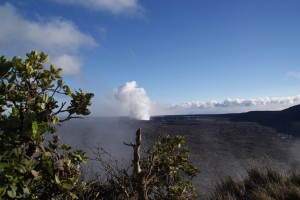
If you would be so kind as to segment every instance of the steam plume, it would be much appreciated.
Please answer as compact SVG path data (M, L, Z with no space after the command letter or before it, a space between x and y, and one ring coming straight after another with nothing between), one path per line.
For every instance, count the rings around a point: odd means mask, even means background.
M115 89L114 90L114 95L115 99L122 104L120 105L128 111L129 116L135 119L144 120L149 120L150 118L150 113L149 115L150 107L150 100L146 92L143 88L139 88L137 87L137 83L135 81L131 81L126 83Z

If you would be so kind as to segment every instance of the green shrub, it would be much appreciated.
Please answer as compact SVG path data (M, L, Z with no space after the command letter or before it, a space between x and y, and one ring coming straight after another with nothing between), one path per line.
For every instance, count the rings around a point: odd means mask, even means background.
M101 148L94 149L95 156L94 160L98 162L99 166L103 171L102 173L94 174L87 183L89 189L82 193L81 199L88 199L92 196L102 200L127 199L135 200L134 199L145 200L149 199L158 200L178 200L197 199L197 193L195 187L190 180L200 172L191 162L189 158L189 148L183 144L186 142L182 136L176 136L172 137L168 135L162 135L160 139L149 147L145 154L139 154L140 141L136 140L137 144L126 144L134 148L134 155L138 154L138 159L134 156L133 166L127 166L112 158L113 157Z
M86 159L83 151L73 151L69 145L59 145L59 137L56 133L56 125L73 118L77 118L81 115L87 115L91 112L87 109L91 104L91 100L93 94L80 91L72 92L68 86L63 83L61 73L62 69L50 65L49 69L46 69L45 64L48 60L48 56L43 53L39 53L32 51L25 60L15 56L11 61L2 56L0 60L0 162L0 199L76 199L75 191L77 187L83 187L80 180L81 176L80 170L80 166ZM55 98L58 95L67 97L71 101L59 103ZM53 139L45 140L46 134L51 134ZM67 117L58 117L64 113Z

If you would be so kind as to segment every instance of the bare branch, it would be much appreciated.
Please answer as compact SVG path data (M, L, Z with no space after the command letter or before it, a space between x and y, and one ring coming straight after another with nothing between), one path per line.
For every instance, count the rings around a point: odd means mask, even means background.
M59 90L60 86L56 85L58 86L51 92L53 92L51 96L52 99L53 97Z
M60 107L59 110L52 114L51 117L52 117L58 114L59 113L61 113L63 108L64 108L64 107L66 103L67 102L63 102Z
M100 162L100 169L107 173L108 175L112 177L115 182L118 186L118 187L122 189L127 198L130 198L130 194L131 192L126 189L124 177L119 175L123 173L124 173L124 167L120 167L118 166L119 162L118 160L114 160L111 154L110 154L102 148L99 148L98 146L98 148L93 148L92 151L96 158L92 158L91 160L94 160ZM106 159L103 158L103 156L106 156ZM95 151L94 149L95 149L97 150ZM129 169L125 170L126 171Z
M83 119L83 117L77 116L73 116L69 115L67 118L60 120L59 121L59 122L63 122L67 121L71 119Z
M123 144L127 146L135 147L135 145L131 142L130 144L125 142L124 140L123 143Z

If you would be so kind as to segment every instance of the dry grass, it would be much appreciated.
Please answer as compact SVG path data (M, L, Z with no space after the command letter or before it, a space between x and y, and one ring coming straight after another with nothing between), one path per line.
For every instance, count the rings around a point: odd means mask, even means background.
M224 179L215 187L213 195L210 199L219 200L300 200L300 174L295 172L291 174L287 175L282 171L273 163L269 163L259 167L257 166L248 168L246 177L240 181L235 181L229 176Z

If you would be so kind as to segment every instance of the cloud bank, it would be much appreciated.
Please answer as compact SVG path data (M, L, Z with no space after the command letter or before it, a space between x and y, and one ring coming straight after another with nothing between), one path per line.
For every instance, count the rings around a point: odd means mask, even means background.
M229 98L221 102L213 100L205 102L187 102L179 104L171 105L167 105L169 114L211 114L230 113L245 112L255 110L280 110L300 103L300 94L295 96L281 97L267 97L252 99L231 99Z
M138 0L53 0L56 2L61 4L65 4L81 6L91 10L100 11L106 11L116 15L121 14L137 14L142 12L143 8L139 5Z
M1 53L7 55L23 55L33 50L42 51L50 55L52 63L57 65L57 67L63 68L63 73L71 75L74 75L79 73L82 66L82 61L79 57L79 50L83 48L93 48L98 45L92 36L89 35L80 31L72 22L59 18L52 19L46 22L36 21L32 21L24 18L15 7L8 3L0 6L0 43Z

